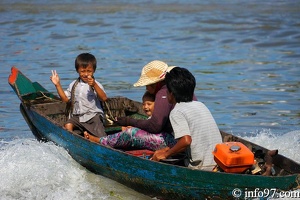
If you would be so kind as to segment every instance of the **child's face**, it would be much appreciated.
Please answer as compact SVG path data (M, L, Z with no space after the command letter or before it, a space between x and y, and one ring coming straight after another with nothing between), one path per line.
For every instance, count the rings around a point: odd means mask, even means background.
M93 77L94 71L93 66L90 64L86 67L79 66L78 69L78 71L77 71L79 75L79 76L83 82L88 82L88 78L89 78Z
M149 101L151 100L144 99L143 102L143 109L147 116L151 116L153 112L154 108L154 103L155 105L154 101Z

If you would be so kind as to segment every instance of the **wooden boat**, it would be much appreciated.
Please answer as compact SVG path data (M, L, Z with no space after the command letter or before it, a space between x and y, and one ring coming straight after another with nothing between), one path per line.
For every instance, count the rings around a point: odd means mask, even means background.
M300 171L300 164L279 154L272 157L272 161L274 174L269 176L236 173L214 172L197 170L193 170L189 168L168 163L152 161L144 157L140 157L129 154L125 151L111 148L92 142L77 134L74 134L63 129L62 125L67 118L66 113L66 104L61 102L57 96L48 91L37 82L32 82L16 68L12 67L8 81L11 86L21 101L20 110L33 133L38 139L46 141L52 141L58 145L64 147L76 161L94 173L99 174L114 180L149 196L165 199L232 199L245 198L253 191L261 195L263 191L275 191L299 191ZM133 101L124 97L110 98L107 102L110 109L105 108L105 112L110 112L115 116L122 116L129 115L133 117L143 117L141 110L141 103ZM254 152L258 150L263 154L267 154L269 150L230 134L220 131L224 141L235 141L243 143ZM106 127L107 133L119 131L121 127L108 126Z

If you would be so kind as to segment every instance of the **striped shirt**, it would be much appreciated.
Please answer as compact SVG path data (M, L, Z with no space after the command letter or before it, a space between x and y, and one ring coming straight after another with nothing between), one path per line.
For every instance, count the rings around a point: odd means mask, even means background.
M173 109L170 114L170 119L174 132L174 136L176 140L186 135L191 135L192 141L190 148L191 158L192 158L191 162L201 161L200 165L194 166L190 164L186 164L190 167L207 170L211 170L216 164L213 159L213 155L212 153L214 149L216 144L222 142L221 135L217 125L212 115L208 109L203 103L197 101L185 102L177 103Z

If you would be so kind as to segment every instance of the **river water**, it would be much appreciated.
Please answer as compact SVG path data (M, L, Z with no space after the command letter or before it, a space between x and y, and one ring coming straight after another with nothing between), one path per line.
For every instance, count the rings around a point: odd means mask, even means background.
M99 1L93 0L65 0L59 1L29 0L25 3L20 0L1 0L0 5L0 39L1 43L0 56L1 65L0 70L0 165L0 199L151 199L107 178L89 172L74 161L65 150L51 143L40 143L35 140L19 111L19 100L7 82L11 67L16 66L33 81L37 81L50 91L57 92L49 79L52 68L58 71L64 88L77 77L74 67L74 59L79 53L88 52L93 53L99 62L95 75L96 79L104 85L108 96L124 96L140 101L145 88L135 88L131 85L138 80L141 69L146 63L156 59L163 60L169 64L188 68L197 78L196 97L208 106L216 120L220 129L240 136L271 149L279 149L280 153L299 162L300 143L300 80L300 1L289 0L283 1L234 0L226 1L172 0L166 1L132 0Z

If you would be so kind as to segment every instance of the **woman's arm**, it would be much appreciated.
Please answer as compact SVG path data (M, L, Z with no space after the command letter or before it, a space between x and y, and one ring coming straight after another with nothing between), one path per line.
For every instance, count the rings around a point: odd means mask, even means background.
M163 131L163 130L170 129L169 132L171 132L171 127L169 121L169 115L172 108L172 106L168 101L166 95L166 88L165 86L156 94L154 110L152 115L150 119L144 120L133 119L128 117L124 118L118 118L118 124L124 126L133 126L141 129L146 131L150 133L159 133Z

